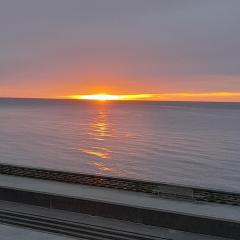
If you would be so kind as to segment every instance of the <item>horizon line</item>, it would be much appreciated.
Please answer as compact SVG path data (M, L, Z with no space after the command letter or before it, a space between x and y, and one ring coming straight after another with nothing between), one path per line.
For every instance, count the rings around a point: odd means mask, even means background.
M62 95L54 96L40 96L36 97L32 96L28 97L22 96L0 96L1 99L5 98L6 99L46 99L59 100L57 99L66 100L89 101L139 101L170 102L240 102L240 92L232 92L222 91L220 92L190 92L160 93L146 93L124 94L109 94L105 93L89 94Z
M195 103L239 103L240 105L240 100L238 101L223 101L205 100L146 100L142 99L143 100L119 100L107 101L110 102L133 102L131 103L138 102L170 102ZM0 97L0 100L5 99L14 100L44 100L59 101L63 100L66 101L85 102L98 102L97 100L93 101L92 100L80 99L63 98L37 97Z

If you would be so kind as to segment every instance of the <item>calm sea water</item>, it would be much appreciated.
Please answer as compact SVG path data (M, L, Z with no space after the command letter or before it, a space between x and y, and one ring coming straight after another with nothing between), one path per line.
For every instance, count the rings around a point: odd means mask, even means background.
M234 103L181 103L174 102L170 103L164 102L91 102L52 100L42 100L0 99L0 162L86 173L107 175L184 184L229 190L240 191L240 104Z

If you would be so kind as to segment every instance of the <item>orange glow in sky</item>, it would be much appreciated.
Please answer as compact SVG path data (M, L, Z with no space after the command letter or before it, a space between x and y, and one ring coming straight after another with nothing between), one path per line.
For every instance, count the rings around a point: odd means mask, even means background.
M83 100L96 100L101 101L118 100L135 100L148 99L155 95L153 94L138 94L120 95L102 94L95 94L91 95L74 95L69 98Z
M68 98L82 100L108 101L121 100L144 100L165 101L221 101L222 98L226 101L236 100L240 99L240 92L201 92L197 93L189 92L181 92L179 93L169 93L137 94L118 95L104 94L81 95L73 95L66 98Z

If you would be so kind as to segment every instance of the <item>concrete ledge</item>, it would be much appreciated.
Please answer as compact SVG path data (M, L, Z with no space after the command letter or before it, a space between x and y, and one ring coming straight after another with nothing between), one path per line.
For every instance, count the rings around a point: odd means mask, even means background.
M74 172L69 172L59 171L41 168L34 168L0 163L0 174L4 174L13 176L17 176L28 177L34 179L48 180L66 183L71 183L92 186L115 189L146 193L157 196L166 198L204 202L212 202L236 206L240 206L240 193L222 191L224 190L198 188L190 186L176 185L149 181L145 181L134 179L120 178L86 174Z
M240 232L240 222L206 216L207 217L182 212L178 212L161 209L157 209L142 207L126 204L122 204L115 202L110 202L95 199L88 199L81 197L66 196L54 193L47 193L20 189L16 189L2 186L0 189L0 199L3 200L22 203L56 209L64 210L104 217L124 220L156 226L169 228L189 232L212 235L238 239ZM47 183L51 185L51 182Z
M148 225L126 221L109 218L107 218L74 212L55 209L51 209L27 204L5 201L0 201L0 228L2 223L9 221L15 221L12 225L21 226L23 224L28 228L36 230L43 227L50 227L50 232L68 229L70 231L65 234L69 236L75 233L86 234L86 229L92 240L92 232L95 237L97 232L99 236L107 233L111 235L112 239L119 239L120 236L122 240L134 240L138 239L153 240L167 239L176 240L191 240L195 239L200 240L226 240L230 238L225 238L207 235L186 232ZM80 239L84 238L83 236L79 236ZM49 228L45 230L49 233ZM27 238L31 240L36 238ZM103 239L110 239L108 237ZM45 229L41 229L43 232Z

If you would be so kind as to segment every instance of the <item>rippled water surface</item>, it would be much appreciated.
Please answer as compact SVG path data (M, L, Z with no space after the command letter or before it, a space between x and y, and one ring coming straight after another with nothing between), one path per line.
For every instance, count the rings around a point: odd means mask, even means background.
M90 102L51 100L22 100L0 99L0 161L7 163L81 172L85 173L120 176L124 177L193 185L220 189L240 191L240 104L234 103L194 103L120 102Z

